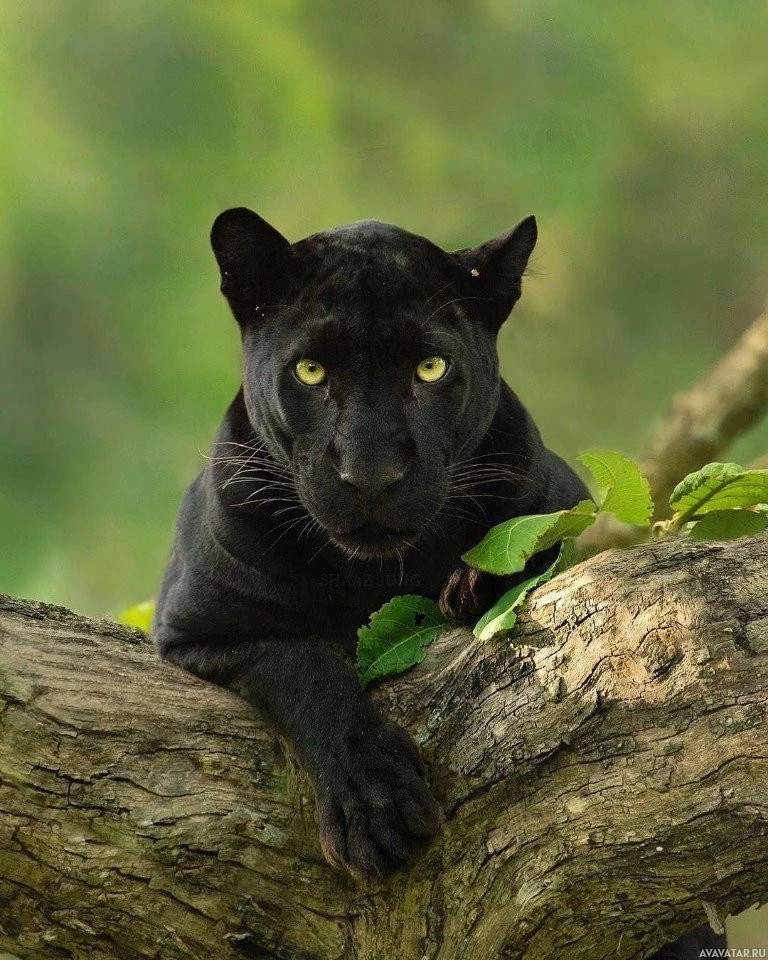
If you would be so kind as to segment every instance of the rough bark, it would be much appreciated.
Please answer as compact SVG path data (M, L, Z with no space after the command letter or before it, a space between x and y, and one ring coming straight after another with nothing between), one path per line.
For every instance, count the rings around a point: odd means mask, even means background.
M668 499L675 485L687 474L720 457L739 434L762 418L768 406L768 310L753 322L734 346L720 359L712 370L689 390L675 396L669 410L656 429L649 453L642 465L643 472L649 479L659 518L669 516Z
M72 957L93 960L265 957L376 960L442 960L639 958L705 919L703 900L725 915L761 900L768 881L768 570L765 537L714 545L682 541L602 554L538 589L513 641L479 644L461 629L440 637L419 669L383 684L376 696L421 742L448 818L442 836L415 867L385 882L359 884L324 864L315 838L313 801L305 779L271 732L239 699L158 662L140 635L110 623L85 620L57 607L0 599L0 947L26 958Z

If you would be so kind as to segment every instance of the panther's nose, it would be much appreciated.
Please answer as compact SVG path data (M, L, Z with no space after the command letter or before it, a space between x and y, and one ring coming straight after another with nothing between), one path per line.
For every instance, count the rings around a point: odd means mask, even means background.
M389 466L373 470L363 470L357 469L340 471L339 475L342 482L354 488L365 503L370 504L379 499L384 492L399 482L404 477L404 470Z

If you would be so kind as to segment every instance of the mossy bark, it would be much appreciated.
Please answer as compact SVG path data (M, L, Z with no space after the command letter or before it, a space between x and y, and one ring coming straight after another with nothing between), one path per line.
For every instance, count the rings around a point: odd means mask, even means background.
M109 960L260 957L377 960L442 960L639 958L705 919L703 900L726 914L763 899L768 879L768 541L763 537L715 545L679 541L602 554L537 590L514 638L480 644L464 629L441 636L420 668L380 686L376 697L420 741L447 817L444 832L420 862L386 882L359 883L325 865L316 841L312 794L305 779L269 728L236 697L159 662L140 634L108 622L86 620L59 608L0 597L0 948L24 958Z

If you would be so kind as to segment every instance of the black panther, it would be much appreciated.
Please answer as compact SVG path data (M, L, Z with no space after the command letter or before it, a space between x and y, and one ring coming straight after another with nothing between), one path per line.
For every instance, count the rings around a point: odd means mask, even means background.
M153 631L160 655L202 677L235 690L271 717L312 779L318 802L320 840L325 857L359 876L391 872L419 852L440 827L441 812L428 787L418 750L405 732L376 710L351 668L357 629L377 607L398 593L418 593L436 599L451 618L476 619L510 584L466 567L459 558L493 525L512 516L568 508L587 496L586 488L564 461L546 448L527 410L499 374L495 337L520 295L522 277L538 233L533 216L484 245L451 253L398 227L368 220L312 236L293 244L255 213L240 207L220 214L210 236L221 274L221 288L240 327L243 349L242 386L224 416L207 466L188 488L178 515L174 547L159 595Z
M358 875L388 873L416 854L440 827L441 811L428 788L419 752L406 733L380 713L361 689L351 665L357 629L380 604L402 592L434 597L453 618L472 619L497 598L507 583L464 567L459 558L494 524L513 515L568 508L588 494L567 464L545 447L530 415L499 375L495 336L517 299L537 231L533 216L483 246L452 253L394 226L366 220L291 243L254 212L241 208L223 212L212 225L211 242L221 273L221 286L242 332L242 386L225 415L206 468L189 487L179 511L173 550L160 591L152 633L162 657L238 693L269 714L312 779L318 802L321 845L327 858Z

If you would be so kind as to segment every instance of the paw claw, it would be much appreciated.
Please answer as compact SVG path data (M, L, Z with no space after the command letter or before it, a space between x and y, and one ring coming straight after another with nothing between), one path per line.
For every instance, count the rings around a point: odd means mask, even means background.
M497 579L460 561L446 580L441 592L439 603L442 613L451 619L462 621L476 621L490 604L488 600L489 589L492 585L492 581Z

